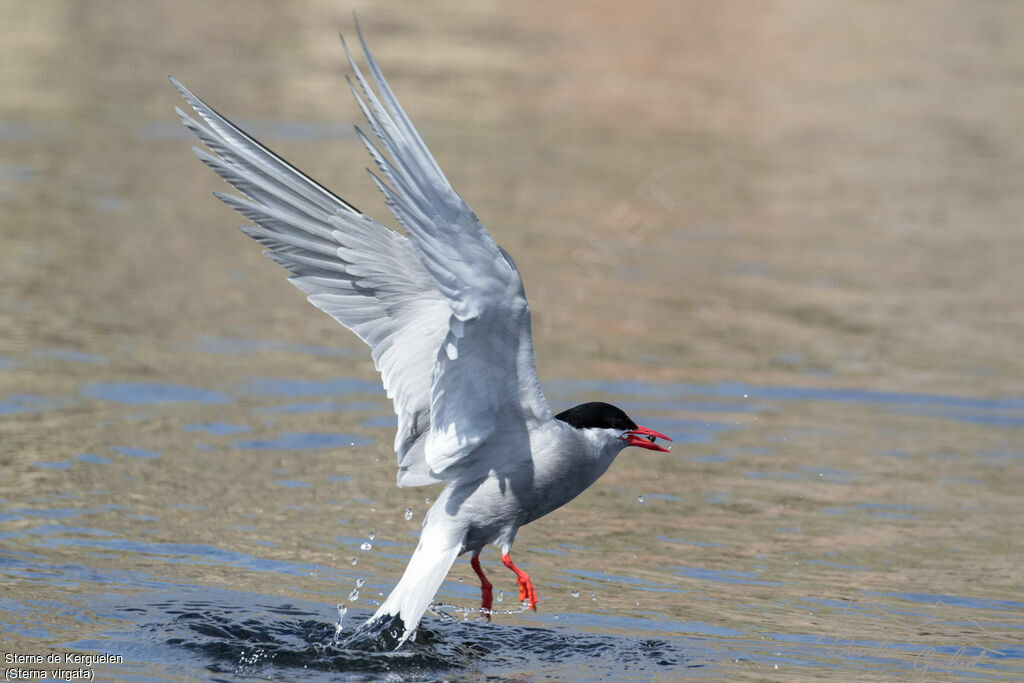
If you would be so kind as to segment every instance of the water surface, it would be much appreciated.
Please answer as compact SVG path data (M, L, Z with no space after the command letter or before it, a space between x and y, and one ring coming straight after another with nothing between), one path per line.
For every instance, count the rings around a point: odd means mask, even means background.
M192 155L174 115L168 72L253 129L274 149L377 217L388 216L363 170L368 160L348 127L358 114L345 92L337 30L351 31L350 8L329 1L299 5L111 2L101 6L50 0L16 4L0 35L5 91L0 116L0 639L5 655L109 655L84 667L102 680L439 680L897 679L1002 680L1024 677L1024 523L1020 514L1024 452L1024 309L1020 306L1024 161L1019 3L677 3L375 4L357 8L375 53L454 184L521 267L530 297L541 379L554 409L604 399L676 440L671 455L627 450L596 486L562 510L521 530L513 552L541 595L536 614L516 605L515 582L491 549L482 556L500 601L491 624L478 619L479 585L465 558L458 560L412 646L395 654L342 645L400 577L435 489L394 488L393 414L362 344L312 307L233 225L238 219L208 195L223 186Z

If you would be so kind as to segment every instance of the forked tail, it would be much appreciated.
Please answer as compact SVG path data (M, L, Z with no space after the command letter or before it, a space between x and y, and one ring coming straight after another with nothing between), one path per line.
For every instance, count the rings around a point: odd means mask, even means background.
M363 625L364 629L397 617L401 619L404 631L396 647L404 643L416 628L456 559L462 550L463 534L457 536L428 526L424 528L418 545L407 566L401 579L374 615Z

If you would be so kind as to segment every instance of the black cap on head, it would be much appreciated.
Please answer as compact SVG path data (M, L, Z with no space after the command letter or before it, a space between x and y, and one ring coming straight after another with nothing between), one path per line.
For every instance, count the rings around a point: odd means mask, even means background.
M636 429L637 425L620 409L610 404L602 402L588 402L569 409L555 416L558 419L578 429L593 428L628 430Z

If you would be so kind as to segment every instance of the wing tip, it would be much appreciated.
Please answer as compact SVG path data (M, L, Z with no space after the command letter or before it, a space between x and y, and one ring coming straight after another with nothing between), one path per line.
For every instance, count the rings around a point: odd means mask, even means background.
M169 75L168 79L178 92L193 108L198 110L196 103L202 101L197 97L191 91L173 76Z

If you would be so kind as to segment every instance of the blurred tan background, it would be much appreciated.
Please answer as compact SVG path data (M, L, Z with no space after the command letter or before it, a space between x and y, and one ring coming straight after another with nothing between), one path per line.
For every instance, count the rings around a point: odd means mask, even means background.
M1024 54L1018 43L1024 8L1019 2L829 2L798 0L729 2L377 3L329 2L5 2L0 39L0 246L0 355L19 359L42 345L112 355L126 376L208 375L219 370L174 351L200 337L249 337L360 348L334 321L301 304L301 297L233 226L237 218L208 194L224 186L192 156L172 109L180 101L165 78L170 73L298 166L356 205L394 226L362 168L370 162L350 131L358 115L344 82L346 67L336 33L353 36L353 9L384 71L453 183L521 267L532 303L542 377L603 375L707 381L798 382L988 395L1021 392L1024 376L1021 255L1024 251ZM8 373L12 391L65 381L45 367Z

